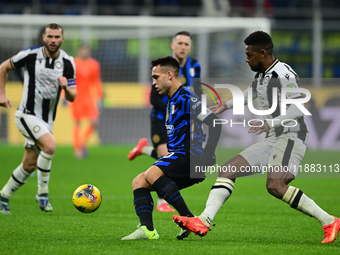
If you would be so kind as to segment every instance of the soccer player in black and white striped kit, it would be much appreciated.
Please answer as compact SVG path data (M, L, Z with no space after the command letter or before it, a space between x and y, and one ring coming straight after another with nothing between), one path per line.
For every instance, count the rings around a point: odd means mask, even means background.
M45 27L45 31L43 38L45 45L39 48L33 50L29 49L20 52L0 65L0 107L11 107L11 103L9 99L6 95L5 86L8 72L23 67L25 68L24 77L24 86L22 100L15 114L15 123L19 131L25 138L25 151L23 159L21 163L13 172L7 183L2 187L0 195L0 212L6 214L10 214L9 203L9 199L13 192L22 186L31 173L37 168L38 190L36 196L36 200L41 210L47 212L52 212L52 207L48 198L51 163L55 152L56 144L52 134L53 126L61 91L63 89L65 93L65 99L71 102L74 101L77 94L75 79L75 66L73 57L69 56L66 52L59 48L64 40L63 29L59 24L51 23Z

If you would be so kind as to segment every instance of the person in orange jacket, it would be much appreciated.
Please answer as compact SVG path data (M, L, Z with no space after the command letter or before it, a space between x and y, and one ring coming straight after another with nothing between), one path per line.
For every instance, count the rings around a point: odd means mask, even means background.
M90 136L96 129L99 117L99 106L103 96L102 90L101 73L100 63L91 57L91 51L90 47L86 45L82 45L78 50L78 55L75 59L76 73L76 82L78 91L78 95L75 101L71 105L70 103L72 116L75 124L73 128L73 145L75 152L75 156L78 158L83 158L87 156L86 144ZM82 135L80 124L82 120L88 120L89 124Z

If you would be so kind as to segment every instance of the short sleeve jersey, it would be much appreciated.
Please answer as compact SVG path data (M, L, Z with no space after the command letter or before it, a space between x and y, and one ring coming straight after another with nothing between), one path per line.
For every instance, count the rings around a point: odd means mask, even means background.
M179 75L181 84L186 87L190 87L192 86L191 81L192 78L200 78L201 68L201 66L199 62L195 59L188 57L187 56L187 60L184 66L180 67L180 71ZM153 108L151 114L151 118L154 119L164 120L165 118L165 112L159 109ZM168 99L169 98L165 95L156 95L160 97L164 103L167 103Z
M76 86L75 79L75 66L73 57L66 54L66 52L60 49L59 54L56 58L50 58L45 54L44 47L41 47L36 49L30 49L19 52L19 53L11 58L11 64L14 69L24 67L24 84L22 100L18 109L18 110L27 114L34 115L49 124L53 123L55 119L58 104L60 96L61 88L58 81L58 77L66 77L68 81L68 86Z
M277 106L274 112L268 115L264 115L264 119L273 119L281 114L280 106L281 108L281 90L283 87L288 88L299 88L299 77L290 66L276 59L272 65L263 73L260 72L256 73L254 80L252 84L253 93L256 93L259 100L259 105L261 110L267 110L271 108L273 104L273 88L277 88ZM307 127L303 116L295 120L297 121L297 125L293 127L288 127L280 126L274 129L272 129L267 133L267 137L273 136L277 137L284 133L293 132L297 133L299 138L305 142L308 132ZM301 93L295 92L287 93L286 98L290 99L302 97Z
M203 150L203 143L206 138L202 128L202 122L197 118L201 112L201 103L196 95L187 88L181 86L174 94L167 104L166 121L165 123L169 140L167 146L169 152L184 152L182 153L190 152L194 156L198 156L202 154ZM208 114L205 118L209 116Z

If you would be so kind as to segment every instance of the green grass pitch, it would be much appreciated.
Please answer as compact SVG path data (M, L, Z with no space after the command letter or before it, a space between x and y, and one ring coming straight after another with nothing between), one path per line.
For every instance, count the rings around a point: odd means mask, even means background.
M162 213L154 211L154 224L160 235L160 240L120 241L122 237L134 231L139 220L134 213L131 181L139 173L147 169L154 161L146 156L142 156L129 163L127 155L131 147L123 146L90 147L90 157L84 160L74 159L72 148L58 147L52 165L50 188L50 199L53 206L53 213L42 213L34 199L37 187L36 176L29 178L26 184L10 198L11 215L0 215L0 254L149 254L311 254L340 254L340 240L336 240L333 244L321 244L323 233L321 226L316 220L290 208L287 204L274 198L267 193L264 178L248 178L238 179L232 196L221 209L213 222L217 225L203 238L192 235L184 241L179 241L175 238L179 231L172 219L172 213ZM299 178L291 183L302 190L328 213L340 216L339 178ZM103 199L101 207L93 214L82 214L75 209L72 203L72 194L78 186L87 183L91 183L100 189ZM181 191L182 195L193 213L198 214L203 210L211 187L216 179L208 178L202 183ZM0 188L4 185L13 170L22 159L23 148L0 145ZM327 165L340 163L339 152L307 151L303 163L313 162ZM217 157L229 160L240 150L225 150Z

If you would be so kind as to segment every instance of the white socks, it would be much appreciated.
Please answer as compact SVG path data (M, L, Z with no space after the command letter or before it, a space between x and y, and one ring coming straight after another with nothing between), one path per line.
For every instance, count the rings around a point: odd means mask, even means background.
M13 172L11 177L9 179L5 186L3 187L1 192L1 196L5 198L9 198L12 194L15 191L24 184L26 183L26 179L28 178L30 174L25 171L22 167L22 162Z
M37 176L38 178L38 193L39 195L43 193L48 193L48 187L50 176L51 163L53 156L48 154L41 151L39 155L37 160L38 172ZM2 189L1 196L5 198L9 198L12 194L15 191L25 183L30 174L26 172L23 168L22 163L13 171L12 175L6 184Z
M152 156L152 152L154 149L154 147L150 146L144 146L141 151L142 151L142 154Z
M292 186L289 186L287 190L282 199L284 201L291 205L291 207L300 211L310 216L315 218L324 226L330 224L334 222L334 217L331 216L326 212L319 207L313 200L309 198L300 190L299 189Z
M315 218L324 226L330 224L334 222L334 217L331 216L326 212L319 207L313 200L309 198L300 190L290 185L283 197L282 200L288 203L291 207L300 211L310 216ZM212 188L207 201L205 210L203 212L199 217L202 221L206 225L210 226L216 215L224 203L230 196L233 190L235 183L229 179L218 177L216 182Z
M164 203L167 203L167 201L159 197L158 196L157 205L158 206Z
M38 179L38 195L42 194L43 193L48 193L48 187L50 176L51 163L52 161L53 155L50 155L42 151L41 151L39 157L38 155L37 163L38 171L37 175Z
M215 216L220 209L224 203L230 196L234 188L235 183L229 179L227 178L218 177L216 181L216 182L211 189L206 205L205 209L199 217L202 221L206 225L210 226Z

